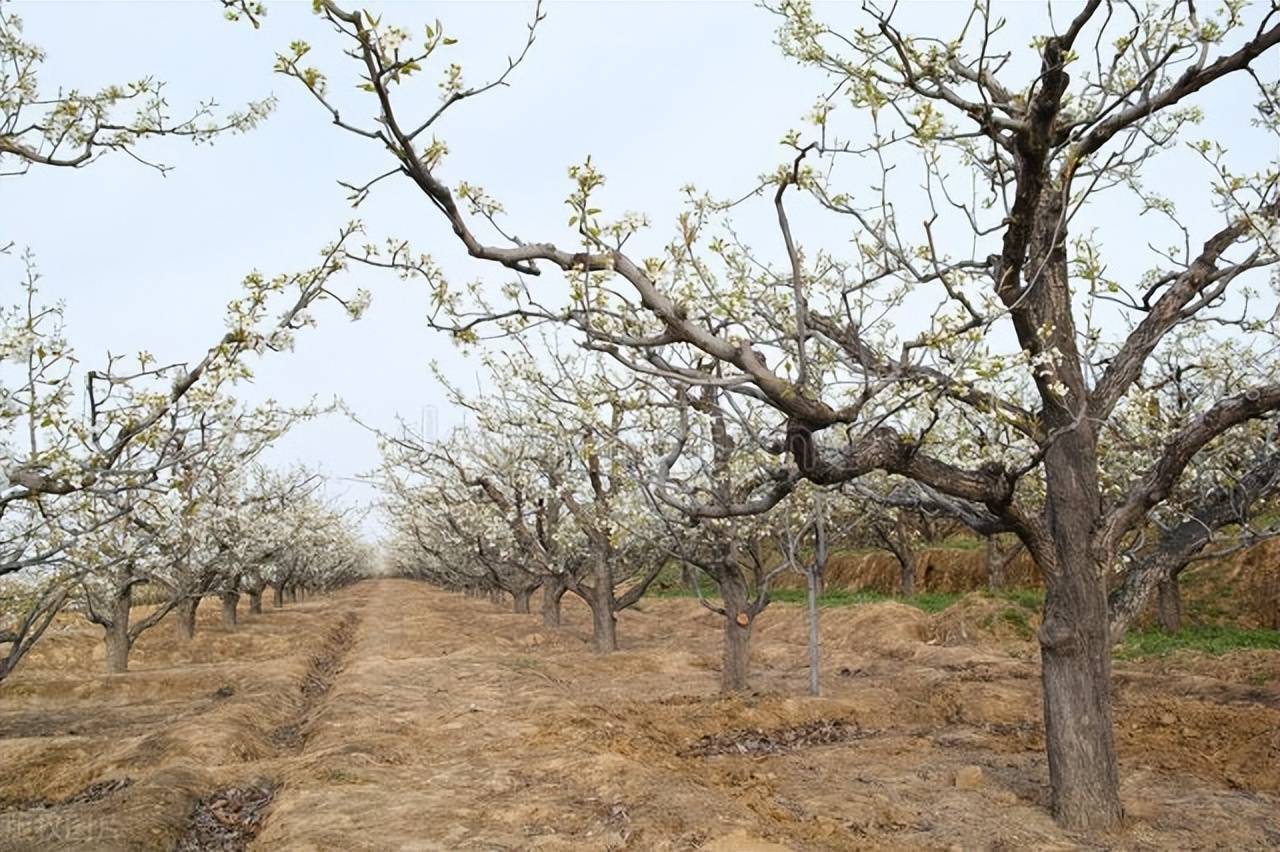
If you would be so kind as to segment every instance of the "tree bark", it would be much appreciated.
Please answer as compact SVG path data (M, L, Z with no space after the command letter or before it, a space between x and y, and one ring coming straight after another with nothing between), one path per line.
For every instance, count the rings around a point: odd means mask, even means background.
M249 612L252 614L262 614L262 590L251 590L249 593Z
M986 538L986 561L988 590L992 592L999 591L1004 588L1006 582L1005 575L1005 562L1000 553L996 536L991 535Z
M819 590L819 576L817 571L811 569L807 573L808 644L810 669L810 694L814 696L820 695L820 649L818 600Z
M592 612L594 650L598 653L607 654L617 650L615 603L613 593L613 573L607 556L598 552L593 565L594 583L591 593L590 607Z
M722 692L744 692L748 687L750 664L750 641L753 624L748 608L746 584L735 568L726 568L721 576L720 589L726 615L725 621L722 672Z
M1158 615L1161 628L1165 633L1176 634L1180 631L1181 623L1181 604L1179 579L1177 574L1173 573L1158 585L1158 597L1157 601Z
M592 614L594 650L601 654L607 654L617 650L616 623L616 615L611 606L611 590L606 587L602 590L598 584L592 591L592 599L590 603L590 607Z
M681 584L690 589L694 589L695 584L700 582L700 578L696 570L691 566L687 564L681 564L680 568L681 572Z
M196 615L200 601L199 597L194 596L184 600L175 607L175 631L179 639L190 640L194 637L196 626Z
M513 612L519 614L526 614L530 613L531 590L520 589L512 592L513 600Z
M237 609L240 596L238 592L225 592L221 594L221 609L222 623L224 627L230 630L235 630L237 623Z
M1052 443L1045 456L1048 529L1051 553L1036 554L1046 581L1045 615L1040 631L1045 730L1053 816L1063 827L1079 830L1103 830L1115 826L1122 817L1111 703L1111 645L1105 567L1096 563L1089 550L1098 504L1096 444L1086 429L1072 428Z
M900 567L900 591L903 596L912 596L915 592L915 579L916 563L915 554L908 549L904 549L896 554Z
M617 650L616 626L616 614L605 604L598 604L591 607L593 622L593 637L594 649L597 653L604 654L612 653Z
M545 581L542 587L542 595L541 608L542 622L545 627L559 627L561 623L561 603L567 587L563 579L557 576L552 576Z
M1058 623L1063 631L1056 636L1042 628L1042 673L1047 756L1049 764L1054 816L1063 826L1078 829L1104 829L1116 824L1122 814L1118 796L1118 775L1110 698L1111 646L1106 617L1106 597L1100 583L1068 581L1056 582L1046 595L1046 623L1065 616L1053 614L1068 610L1074 613L1074 625Z
M104 626L105 660L107 674L121 674L127 671L132 638L129 634L129 625L132 597L132 586L117 595L114 601L109 623Z
M272 603L273 607L278 608L283 607L284 603L283 589L282 585L276 584L272 584L271 588L273 593L272 598Z

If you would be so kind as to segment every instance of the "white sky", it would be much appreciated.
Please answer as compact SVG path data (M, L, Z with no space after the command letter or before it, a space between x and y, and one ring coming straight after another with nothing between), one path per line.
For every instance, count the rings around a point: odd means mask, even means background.
M273 55L295 38L309 40L338 97L361 103L338 43L307 2L271 3L261 31L223 22L217 3L14 2L29 38L48 51L42 86L94 87L150 75L167 82L176 115L197 98L213 97L229 108L275 92L279 108L258 131L201 148L163 140L146 151L175 169L166 178L120 155L76 173L43 169L0 184L0 234L37 253L46 298L67 301L68 334L86 368L101 364L103 353L149 350L162 362L196 358L222 331L223 308L251 268L270 274L306 267L352 212L336 179L361 182L391 166L377 146L339 131L296 82L272 73ZM679 186L692 182L720 197L742 192L788 155L777 142L809 109L826 81L782 57L772 42L776 18L746 3L577 3L552 3L531 56L512 78L512 86L458 107L440 128L451 149L443 177L481 184L502 200L520 237L571 241L563 200L570 190L565 168L591 153L608 177L608 205L645 212L653 219L652 240L665 238L679 204ZM266 357L245 397L294 403L340 395L369 422L390 426L398 413L416 423L423 415L445 428L456 422L426 367L436 357L461 386L475 388L474 369L445 338L424 328L425 289L357 268L349 282L373 290L373 305L363 320L351 325L334 304L317 311L321 327L300 332L296 352ZM459 41L449 58L462 62L467 80L479 83L520 47L533 3L383 4L381 11L416 35L434 17ZM402 236L439 259L454 284L497 272L467 260L437 212L405 181L390 180L359 210L371 237ZM369 471L379 461L372 435L333 416L298 428L271 451L272 463L302 461L340 479ZM1252 100L1247 87L1212 103L1213 136L1241 146L1254 161L1275 156L1243 130ZM902 28L953 35L966 3L903 3ZM1018 45L1048 28L1042 2L1003 3ZM747 213L749 238L774 251L776 229L750 230L752 217L767 223L773 208ZM1187 214L1204 238L1217 220L1202 201ZM1125 210L1102 210L1092 223L1126 230ZM15 291L21 265L5 258L0 273L6 293ZM338 482L353 503L373 496L365 486ZM821 11L828 17L857 19L857 6L849 4ZM435 74L420 91L423 110L433 106ZM1058 23L1070 16L1071 4L1059 4ZM824 225L823 242L844 239Z

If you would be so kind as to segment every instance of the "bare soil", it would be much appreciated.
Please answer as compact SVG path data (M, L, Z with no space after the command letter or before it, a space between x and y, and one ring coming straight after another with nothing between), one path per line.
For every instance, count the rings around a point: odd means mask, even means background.
M824 610L824 697L809 699L801 608L774 604L757 621L753 695L718 696L719 636L715 617L690 600L647 600L619 617L620 652L604 658L591 653L589 611L566 598L565 628L545 631L537 619L407 581L381 580L243 620L234 634L216 626L216 606L205 605L195 640L179 643L167 622L142 637L127 675L103 676L99 631L70 622L61 624L0 692L0 849L524 850L1027 849L1270 849L1280 847L1280 653L1260 651L1117 664L1115 698L1127 820L1123 829L1101 837L1065 834L1049 819L1035 648L1023 625L1006 624L987 599L967 598L937 616L892 603Z

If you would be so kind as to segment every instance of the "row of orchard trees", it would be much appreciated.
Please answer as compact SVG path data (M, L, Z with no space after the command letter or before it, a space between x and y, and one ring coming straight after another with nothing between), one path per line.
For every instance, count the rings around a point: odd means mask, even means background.
M787 161L732 205L691 190L672 239L646 242L641 215L605 216L604 176L591 161L572 168L567 231L516 238L500 204L472 180L447 182L444 126L457 108L516 80L515 68L531 57L540 9L519 52L495 79L469 87L458 64L444 59L441 105L415 95L426 69L456 48L437 23L420 36L382 17L319 0L315 10L344 43L353 74L334 86L294 40L275 66L306 89L326 120L390 158L387 171L345 181L360 204L387 180L402 180L424 196L423 206L469 253L509 280L459 289L404 239L347 251L348 227L315 268L287 277L246 279L246 294L229 307L227 333L192 364L109 363L72 392L70 351L34 294L5 318L0 573L35 588L3 638L18 657L73 587L102 622L140 570L157 586L202 564L236 565L251 589L255 563L289 563L272 549L289 516L261 535L240 526L268 513L225 511L297 496L305 478L263 479L249 467L256 446L293 415L242 410L227 398L250 353L283 347L349 260L428 280L435 305L431 323L475 344L483 328L517 336L554 323L596 360L558 357L554 348L498 365L500 394L474 403L481 434L436 445L411 435L388 441L387 485L401 560L446 584L507 587L520 602L539 577L591 604L598 645L613 647L615 611L634 602L663 561L684 564L717 582L726 635L726 686L745 680L745 648L779 562L819 564L826 532L869 500L887 511L925 512L1021 544L1047 588L1040 642L1046 741L1054 816L1071 828L1108 828L1122 818L1110 698L1111 646L1154 592L1192 559L1269 533L1256 522L1280 475L1280 320L1277 263L1280 8L1273 2L1118 4L1094 0L1050 11L1030 45L979 0L955 32L905 32L898 9L866 5L856 26L828 26L799 0L763 4L778 18L780 48L821 77L809 127L786 134ZM152 81L82 93L41 93L36 75L43 57L0 6L0 174L83 165L163 136L208 138L253 126L269 103L221 118L205 107L176 120ZM777 224L768 241L745 239L735 220L759 210ZM726 147L709 129L680 128L691 145ZM261 23L259 4L224 0L230 14ZM590 121L595 111L570 100L554 116Z
M521 53L489 84L467 87L459 64L441 61L443 105L425 105L413 87L452 41L430 26L424 40L384 18L320 0L316 10L345 43L354 71L337 86L307 64L308 44L295 41L276 66L308 89L335 124L388 154L390 171L349 182L359 203L386 179L407 181L442 226L427 237L453 232L471 257L507 277L503 287L453 287L431 260L397 239L356 259L428 281L438 307L432 322L470 343L495 326L510 335L553 322L625 374L619 399L568 398L564 379L527 385L534 399L486 403L478 438L429 448L406 440L392 449L392 488L406 554L417 541L437 578L463 586L484 575L524 594L536 573L556 578L594 604L602 646L609 644L608 610L631 600L618 581L644 585L656 551L696 566L720 582L729 639L749 627L764 599L741 591L775 507L809 499L801 484L877 492L885 503L942 512L983 533L1017 537L1047 587L1040 642L1046 742L1054 816L1069 828L1109 828L1122 818L1110 696L1112 644L1158 585L1221 541L1251 541L1257 507L1277 488L1280 355L1277 261L1280 8L1273 3L1052 4L1029 45L983 0L977 0L955 32L904 32L899 6L864 4L856 25L827 26L803 0L763 4L778 17L780 48L821 78L810 127L787 134L788 160L734 204L692 192L670 241L646 244L640 215L605 216L604 176L591 160L573 168L564 240L505 222L503 207L474 180L446 179L445 118L498 85L517 85L512 70L528 58L540 10ZM759 208L777 222L768 248L746 241L733 221ZM711 128L679 128L690 145L727 147ZM589 120L594 111L567 100L555 118ZM1207 115L1228 116L1220 126L1199 127Z
M699 592L700 603L724 618L722 686L728 692L748 687L751 633L777 577L788 569L812 575L814 596L825 559L818 544L833 526L848 531L857 523L846 505L824 511L819 491L808 487L772 509L742 518L704 518L707 502L737 500L777 472L767 447L752 443L738 418L744 411L711 388L691 395L684 385L621 373L593 358L559 354L548 348L541 368L533 351L484 358L495 394L471 399L454 390L454 400L470 412L474 424L432 443L407 431L382 438L384 462L380 475L393 534L390 556L397 571L461 591L509 593L515 612L529 613L532 594L541 589L541 619L547 627L559 627L562 597L573 593L590 608L595 649L606 654L618 648L617 614L640 600L661 571L674 569Z
M254 272L244 280L243 293L228 306L225 332L194 361L163 365L144 352L131 359L110 355L99 369L82 370L64 329L62 305L42 302L34 257L0 235L0 254L11 282L0 310L0 681L13 671L61 611L70 607L103 629L108 672L123 672L137 637L176 608L179 634L191 636L196 606L204 595L220 595L226 621L233 624L241 592L257 607L265 586L273 587L278 604L285 589L323 588L348 581L367 568L370 559L351 520L317 496L318 478L303 471L271 472L256 462L263 450L298 420L317 415L317 408L245 407L232 396L235 383L249 376L250 355L289 347L294 331L312 322L309 309L334 294L329 283L343 267L342 245L354 229L347 227L310 270L268 279ZM222 134L249 130L270 111L272 101L253 103L240 112L217 116L209 103L175 118L158 82L148 80L91 91L42 91L39 78L44 52L23 38L21 20L0 7L0 183L39 169L84 167L112 153L124 153L163 172L167 167L150 159L149 139L177 136L204 143ZM140 595L156 605L140 617L132 609Z

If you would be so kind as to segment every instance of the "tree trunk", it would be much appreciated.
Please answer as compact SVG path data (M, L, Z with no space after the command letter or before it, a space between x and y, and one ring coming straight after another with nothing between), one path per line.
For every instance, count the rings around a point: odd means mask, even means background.
M986 562L988 590L994 592L1003 589L1005 582L1004 571L1005 563L1000 553L996 536L987 536L986 543Z
M526 614L530 613L531 590L520 589L512 592L513 600L513 612L519 614Z
M915 592L915 579L916 561L914 552L904 549L896 554L900 565L900 588L902 596L912 596Z
M1098 504L1096 445L1086 429L1072 428L1052 443L1046 454L1047 516L1052 553L1037 554L1046 583L1045 616L1038 635L1041 648L1045 730L1053 816L1063 827L1076 830L1106 830L1122 819L1110 692L1112 647L1104 566L1097 564L1089 550Z
M1041 631L1045 727L1054 816L1063 826L1078 829L1106 829L1121 818L1110 696L1111 650L1105 591L1100 578L1060 578L1047 590L1045 626Z
M129 634L129 626L132 592L130 587L116 596L110 618L110 622L104 629L106 671L110 674L126 673L132 640Z
M1052 366L1035 370L1044 434L1049 436L1043 458L1045 496L1042 523L1028 542L1046 585L1044 619L1037 635L1041 648L1045 735L1053 816L1062 828L1078 831L1103 831L1116 827L1122 819L1111 702L1111 642L1106 580L1115 552L1096 551L1101 509L1100 466L1095 423L1088 418L1089 393L1075 331L1067 255L1066 202L1071 193L1062 190L1043 151L1048 144L1039 131L1020 140L1014 166L1019 183L1005 248L1025 248L1027 278L1019 283L1011 265L995 276L1010 275L1010 283L997 285L999 296L1014 313L1013 323L1025 352L1051 352ZM1061 66L1047 68L1038 95L1051 119L1067 81Z
M200 600L196 595L184 600L175 607L175 630L178 637L184 640L189 640L193 638L196 626L196 615Z
M272 584L272 601L273 607L278 608L283 607L284 603L283 592L283 586L276 584Z
M249 613L260 615L262 612L262 590L251 590L249 593Z
M722 672L722 691L727 692L745 691L748 687L748 680L750 665L750 641L753 623L747 609L747 590L744 580L735 568L725 568L719 585L726 615L725 621Z
M1179 580L1177 574L1172 574L1158 585L1158 596L1157 603L1160 626L1165 633L1176 634L1180 631L1181 621L1181 605Z
M541 612L543 627L559 627L561 623L561 603L567 587L562 577L552 576L545 581L542 588Z
M594 586L591 592L590 608L592 612L594 649L597 653L607 654L617 650L615 602L613 592L613 574L608 555L597 548L593 566Z
M819 592L819 576L817 570L808 570L807 577L808 638L810 671L810 694L814 696L820 695L820 650L818 598Z
M691 566L687 564L681 564L681 584L693 591L696 583L700 583L700 578L696 570Z
M221 606L222 624L226 629L234 630L237 624L237 609L240 596L238 592L224 592L221 596Z
M598 653L607 654L617 650L616 625L616 613L612 611L607 602L596 602L591 608L593 623L593 634L594 650Z

